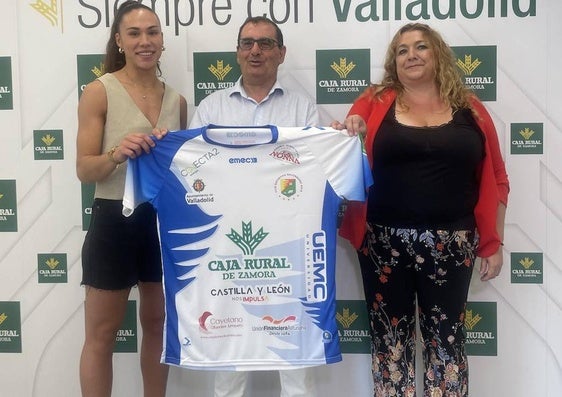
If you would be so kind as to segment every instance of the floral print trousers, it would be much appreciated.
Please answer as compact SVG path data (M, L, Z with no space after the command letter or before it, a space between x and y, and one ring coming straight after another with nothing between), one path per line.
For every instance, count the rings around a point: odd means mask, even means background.
M358 253L362 274L372 336L372 368L375 397L415 397L416 310L420 326L424 366L424 397L459 397L468 395L468 365L464 347L464 315L470 281L474 265L478 236L474 230L462 231L411 229L401 229L368 224L368 231L362 248Z

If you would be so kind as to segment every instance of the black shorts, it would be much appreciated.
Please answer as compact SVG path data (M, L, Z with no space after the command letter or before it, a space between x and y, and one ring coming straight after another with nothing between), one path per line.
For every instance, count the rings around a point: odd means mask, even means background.
M82 261L83 275L81 284L104 290L113 290L130 288L140 282L161 282L162 278L161 253L157 230L156 214L152 206L147 203L138 206L130 217L122 216L122 202L118 200L96 199L92 206L92 214L89 229L86 235L82 250Z

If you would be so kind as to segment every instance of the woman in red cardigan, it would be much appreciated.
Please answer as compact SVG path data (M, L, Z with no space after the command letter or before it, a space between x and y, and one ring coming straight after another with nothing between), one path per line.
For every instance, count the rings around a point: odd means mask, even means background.
M468 396L468 368L464 345L464 314L472 271L477 256L481 257L480 278L485 281L498 276L503 262L502 243L509 184L492 119L480 101L465 87L454 63L454 54L438 33L425 24L407 24L397 32L387 50L384 78L381 83L370 87L356 100L343 124L333 122L335 128L347 128L349 133L365 134L364 141L374 180L366 204L349 203L340 231L357 248L370 319L373 347L374 396L413 396L415 391L415 318L417 313L422 334L424 358L424 396Z

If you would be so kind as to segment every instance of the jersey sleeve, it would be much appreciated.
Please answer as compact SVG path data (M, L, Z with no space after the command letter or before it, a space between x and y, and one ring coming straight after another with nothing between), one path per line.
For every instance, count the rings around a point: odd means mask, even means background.
M164 183L164 180L169 171L170 164L174 155L186 139L184 135L186 131L177 131L175 132L169 132L165 137L160 140L156 140L156 145L150 152L133 159L129 159L128 162L123 200L123 216L130 216L136 207L145 202L153 202L158 195Z
M318 135L314 148L315 155L322 162L327 178L337 195L349 201L366 201L368 188L372 185L373 181L366 155L363 153L361 141L358 136L352 137L343 132L329 128L325 128L323 133Z

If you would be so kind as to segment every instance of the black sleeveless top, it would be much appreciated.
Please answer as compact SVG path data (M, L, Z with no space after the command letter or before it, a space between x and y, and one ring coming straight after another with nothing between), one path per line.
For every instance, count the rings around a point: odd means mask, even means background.
M379 128L373 146L373 167L372 171L374 183L369 192L367 221L386 226L409 228L432 228L464 230L475 228L474 208L478 199L479 177L480 165L484 155L484 136L478 128L469 109L461 109L454 111L452 121L436 127L413 127L400 124L395 117L394 104L389 110Z

